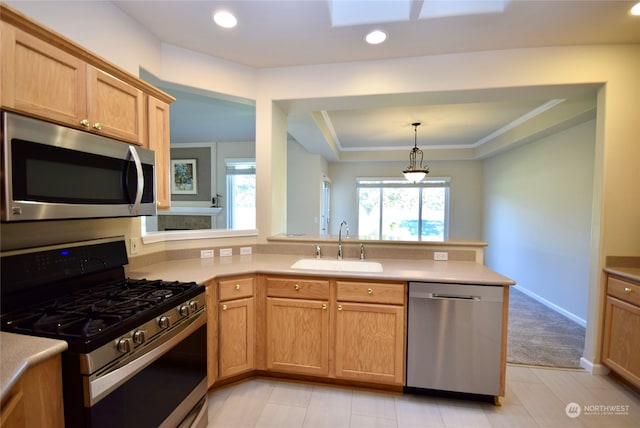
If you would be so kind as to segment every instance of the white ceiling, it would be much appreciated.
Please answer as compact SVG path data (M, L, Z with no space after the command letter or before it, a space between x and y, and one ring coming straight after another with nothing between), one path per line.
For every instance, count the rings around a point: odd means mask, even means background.
M112 1L163 42L256 68L274 67L420 56L435 54L534 47L616 43L640 43L640 17L631 17L628 12L634 1L596 0L551 1L547 0L477 1L336 0L228 1ZM319 125L330 131L341 153L392 150L413 144L412 122L421 121L425 124L417 129L419 147L462 149L477 148L489 143L512 128L533 117L557 127L562 120L557 117L565 114L565 121L592 114L595 108L595 87L557 87L533 92L525 88L501 91L442 94L436 100L426 94L412 94L399 97L376 96L353 99L296 101L285 106L290 113L289 133L309 150L336 161L339 157L321 141ZM255 134L255 117L250 104L219 101L189 88L166 88L179 99L172 106L172 140L176 142L201 141L252 141ZM220 29L212 23L211 14L220 8L232 11L240 21L235 29ZM390 36L385 43L375 46L366 45L363 40L366 32L375 28L383 29ZM479 6L499 7L503 11L476 13ZM457 9L442 13L442 6ZM439 12L448 16L425 17Z

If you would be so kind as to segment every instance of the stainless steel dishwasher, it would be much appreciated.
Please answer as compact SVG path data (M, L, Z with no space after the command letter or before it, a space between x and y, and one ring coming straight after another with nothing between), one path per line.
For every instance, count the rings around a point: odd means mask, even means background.
M417 392L421 390L444 391L497 397L500 393L502 345L502 315L503 287L495 286L410 282L409 289L407 343L407 392Z

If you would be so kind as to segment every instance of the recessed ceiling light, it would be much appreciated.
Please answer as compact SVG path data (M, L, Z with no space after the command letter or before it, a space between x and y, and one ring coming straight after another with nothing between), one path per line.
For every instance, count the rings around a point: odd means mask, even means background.
M235 16L231 13L226 11L217 11L219 12L214 12L213 17L214 22L218 25L224 28L234 28L237 24L237 20Z
M365 39L367 43L372 44L379 44L383 42L387 39L387 35L384 31L380 30L373 30L366 35Z
M630 12L631 14L636 16L640 16L640 2L638 2L631 8Z

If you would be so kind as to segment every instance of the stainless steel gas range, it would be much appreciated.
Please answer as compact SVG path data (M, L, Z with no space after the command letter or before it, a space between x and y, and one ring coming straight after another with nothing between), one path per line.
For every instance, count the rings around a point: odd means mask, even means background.
M1 331L54 338L67 341L69 346L62 356L65 426L70 427L204 427L207 423L207 401L206 308L204 287L195 283L125 278L124 267L128 262L123 237L116 237L1 253Z

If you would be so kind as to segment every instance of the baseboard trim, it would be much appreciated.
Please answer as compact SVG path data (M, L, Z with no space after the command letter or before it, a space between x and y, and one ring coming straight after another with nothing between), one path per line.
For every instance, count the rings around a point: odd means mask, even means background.
M586 320L582 319L570 312L532 292L529 290L516 285L514 288L544 305L567 318L585 328L586 328Z
M605 366L601 364L595 364L582 356L579 362L580 366L593 375L608 375L609 369Z

